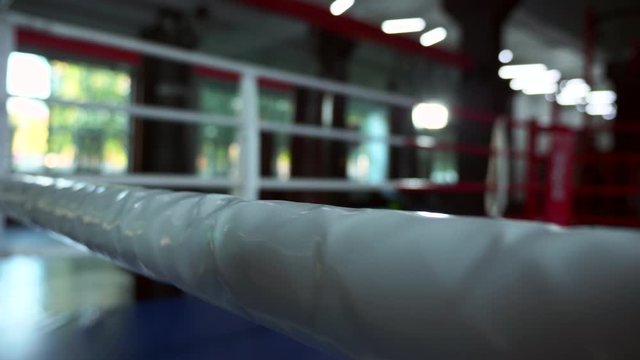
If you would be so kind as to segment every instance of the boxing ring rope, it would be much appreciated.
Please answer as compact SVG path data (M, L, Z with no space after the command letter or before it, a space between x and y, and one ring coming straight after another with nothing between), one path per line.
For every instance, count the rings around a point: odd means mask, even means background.
M354 358L387 359L454 359L637 358L640 353L636 335L640 329L640 284L636 281L640 268L640 233L629 231L593 228L566 229L540 223L463 217L384 210L361 210L279 201L247 201L233 196L164 191L42 177L18 175L0 180L0 209L11 217L60 233L86 248L139 273L169 283L235 313L313 345Z

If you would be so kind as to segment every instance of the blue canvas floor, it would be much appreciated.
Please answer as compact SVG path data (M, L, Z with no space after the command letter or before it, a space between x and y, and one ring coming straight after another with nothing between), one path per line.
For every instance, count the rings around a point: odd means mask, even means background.
M328 360L337 358L306 346L285 336L259 326L190 297L155 301L98 313L87 312L42 323L41 329L32 329L36 332L27 344L5 344L0 350L0 358L5 359L65 360L132 359L179 359L183 360L210 359L295 359ZM11 336L0 332L0 338Z
M186 360L207 359L295 359L328 360L337 358L304 345L290 338L257 325L189 296L135 303L132 294L133 280L128 273L88 253L71 248L42 232L21 228L11 228L0 244L0 360L23 360L174 359Z

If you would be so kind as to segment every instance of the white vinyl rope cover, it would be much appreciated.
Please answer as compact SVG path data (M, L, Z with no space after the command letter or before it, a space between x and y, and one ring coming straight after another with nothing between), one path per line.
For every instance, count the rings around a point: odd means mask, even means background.
M443 216L436 214L378 210L360 210L276 201L246 201L226 195L208 195L93 184L45 177L23 176L0 180L0 210L11 217L55 231L139 273L171 283L214 304L316 346L354 358L375 359L640 359L640 234L632 231L590 228L565 229L540 223Z

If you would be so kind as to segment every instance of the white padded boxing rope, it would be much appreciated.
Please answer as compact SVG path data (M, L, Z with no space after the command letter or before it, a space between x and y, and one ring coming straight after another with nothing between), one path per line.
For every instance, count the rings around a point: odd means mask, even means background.
M140 273L173 284L212 303L308 343L351 357L369 359L604 359L640 358L638 335L640 329L640 234L630 231L590 228L565 229L540 223L445 216L434 214L379 210L360 210L276 201L246 201L226 195L207 195L95 184L43 177L25 176L0 180L0 210L15 218L61 233L92 250Z

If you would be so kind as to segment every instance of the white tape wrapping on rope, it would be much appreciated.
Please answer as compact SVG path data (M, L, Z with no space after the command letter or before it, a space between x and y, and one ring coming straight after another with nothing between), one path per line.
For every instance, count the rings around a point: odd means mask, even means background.
M0 210L17 219L51 229L135 271L175 285L215 304L306 342L354 358L377 359L584 359L639 358L640 302L640 234L630 231L588 228L569 230L538 223L455 217L382 210L355 210L325 206L272 201L244 201L230 196L161 191L29 176L0 180Z

